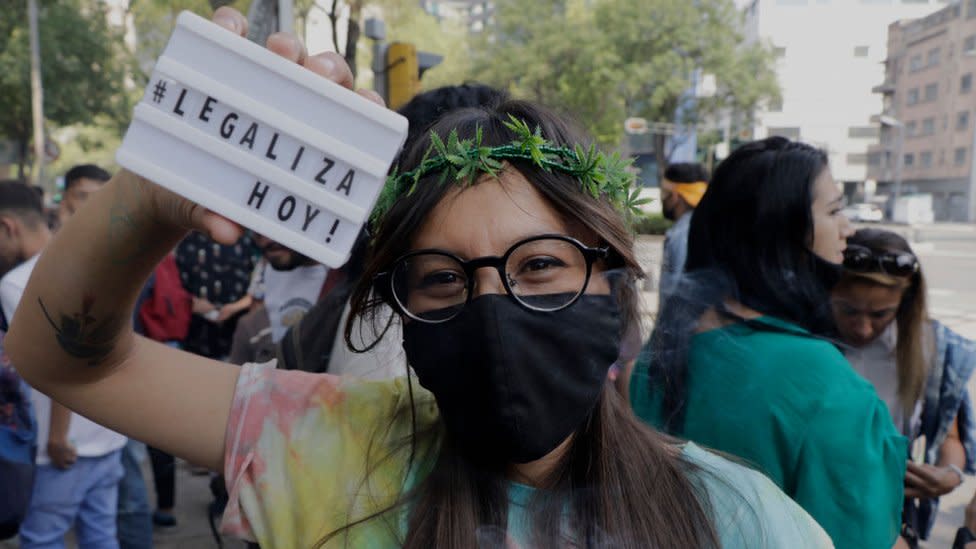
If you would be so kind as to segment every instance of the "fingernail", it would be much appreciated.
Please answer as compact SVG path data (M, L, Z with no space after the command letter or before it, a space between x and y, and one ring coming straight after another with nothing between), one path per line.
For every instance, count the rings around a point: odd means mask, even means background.
M237 33L239 30L238 24L236 18L229 15L223 14L217 14L214 19L219 24Z
M334 74L335 68L335 62L326 57L314 57L309 59L308 63L314 63L319 72L324 76L330 77Z

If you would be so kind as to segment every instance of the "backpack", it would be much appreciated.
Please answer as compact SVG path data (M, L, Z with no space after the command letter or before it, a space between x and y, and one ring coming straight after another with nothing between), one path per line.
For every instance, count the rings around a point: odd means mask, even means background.
M168 254L157 266L153 273L153 285L149 295L141 305L138 312L145 335L154 340L163 342L184 340L188 334L192 313L192 297L182 286L179 271L173 254Z
M13 368L3 349L3 339L7 330L6 319L0 309L0 484L3 494L0 498L0 541L16 535L28 509L34 480L37 430L31 402L31 389L20 377Z

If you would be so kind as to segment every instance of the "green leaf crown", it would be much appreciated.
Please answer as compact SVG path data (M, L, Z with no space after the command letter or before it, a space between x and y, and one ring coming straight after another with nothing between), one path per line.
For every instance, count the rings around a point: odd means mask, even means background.
M398 200L413 193L421 179L432 174L440 173L439 185L451 180L462 185L472 185L482 173L496 177L505 160L525 160L547 171L559 171L578 178L582 189L596 198L603 196L626 216L640 215L639 206L649 201L639 197L639 188L634 186L636 176L631 167L633 159L623 159L617 152L607 156L593 145L587 148L577 145L572 148L555 145L543 137L538 126L533 131L526 122L509 115L509 121L503 124L517 136L510 144L494 147L482 146L482 131L479 126L473 139L459 139L456 130L451 130L446 143L435 133L431 131L431 144L416 169L398 174L396 170L388 177L371 216L371 223L374 228Z

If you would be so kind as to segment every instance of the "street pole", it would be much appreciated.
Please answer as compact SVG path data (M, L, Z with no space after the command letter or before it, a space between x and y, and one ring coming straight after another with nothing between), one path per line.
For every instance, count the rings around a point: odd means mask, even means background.
M972 132L973 136L970 151L969 160L971 168L970 170L968 196L969 200L967 218L967 222L976 222L976 155L976 128Z
M384 21L378 18L370 18L365 21L365 36L373 41L372 62L371 70L372 69L374 81L374 89L385 101L389 102L387 72L387 63L386 56L388 45L386 42L386 29Z
M43 122L44 118L43 109L43 94L38 23L38 12L36 0L28 0L29 38L31 54L31 79L32 101L34 163L32 173L35 184L40 185L43 180L45 149L45 140Z

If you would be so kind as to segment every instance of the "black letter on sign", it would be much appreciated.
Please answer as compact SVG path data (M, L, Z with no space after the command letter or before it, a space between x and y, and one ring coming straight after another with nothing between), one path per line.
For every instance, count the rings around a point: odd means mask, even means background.
M241 146L247 142L249 149L253 149L254 142L256 135L258 126L256 122L253 122L242 138L240 142Z
M325 167L316 175L315 180L320 183L324 185L326 184L324 177L327 172L333 167L334 161L326 157L322 157L325 163Z
M220 128L220 134L222 138L228 139L232 134L236 127L236 125L232 123L232 120L236 120L240 117L235 112L230 112L225 118L222 122Z
M263 203L263 201L269 190L271 186L265 185L261 189L261 181L256 181L255 185L249 198L247 203L249 207L256 198L257 200L257 204L254 209L260 209Z
M342 191L344 190L346 195L349 196L354 177L355 171L350 169L336 188L336 192Z
M210 120L208 115L213 111L213 104L217 102L217 100L209 96L208 96L199 115L199 119L208 123Z
M277 156L274 153L274 148L276 144L279 134L275 132L268 147L266 154L266 157L273 160L277 160Z
M303 232L307 231L307 229L310 224L317 216L320 212L320 209L315 209L313 213L311 205L307 204L306 207L306 212L305 221L302 228Z
M300 146L291 166L291 171L295 171L301 158L305 148L304 146Z
M185 97L188 91L184 88L181 92L177 102L174 108L173 112L183 117L184 113L180 108Z
M291 196L287 196L281 203L278 210L278 216L279 220L283 221L287 221L292 215L294 211L296 204L295 198ZM287 213L285 213L286 205L287 203Z
M332 237L335 233L337 229L339 224L339 220L337 219L333 224L329 232L329 237L328 235L325 240L326 244L331 243Z

